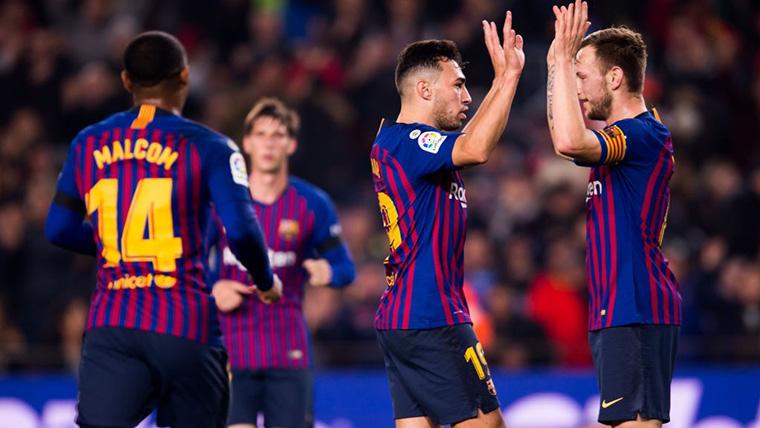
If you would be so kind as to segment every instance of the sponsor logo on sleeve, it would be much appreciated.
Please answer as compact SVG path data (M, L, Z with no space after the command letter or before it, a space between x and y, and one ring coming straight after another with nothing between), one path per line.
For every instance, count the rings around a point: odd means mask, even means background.
M418 138L418 144L421 149L425 151L433 154L437 154L442 144L448 136L441 135L439 132L431 131L427 131L420 134Z
M230 162L230 169L232 178L234 182L238 184L243 186L248 187L248 176L245 161L242 155L238 151L231 154L229 162Z
M422 132L418 129L414 129L416 130L411 131L409 135L409 138L412 139L417 139L421 133Z

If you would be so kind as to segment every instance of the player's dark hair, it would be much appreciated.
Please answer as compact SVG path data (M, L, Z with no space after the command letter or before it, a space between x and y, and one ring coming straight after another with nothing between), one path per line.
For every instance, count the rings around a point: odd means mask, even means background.
M606 73L611 67L616 66L621 68L625 76L629 92L636 94L642 94L647 60L646 45L641 35L624 26L620 26L597 31L586 36L580 47L593 46L596 51L596 55L603 67L602 72Z
M424 40L412 43L406 46L401 52L398 57L395 73L395 82L398 93L402 96L401 83L404 78L411 73L420 69L431 69L442 70L439 62L452 60L463 66L461 55L455 43L450 40Z
M124 69L133 84L143 87L153 87L172 78L176 78L187 64L186 54L183 46L175 37L167 33L159 31L148 31L140 34L133 39L124 51L123 60Z
M245 129L245 134L247 134L252 130L254 122L261 117L270 117L277 120L286 126L289 136L295 139L300 127L300 118L297 112L289 108L279 99L270 97L266 97L259 100L252 108L247 115L244 123Z

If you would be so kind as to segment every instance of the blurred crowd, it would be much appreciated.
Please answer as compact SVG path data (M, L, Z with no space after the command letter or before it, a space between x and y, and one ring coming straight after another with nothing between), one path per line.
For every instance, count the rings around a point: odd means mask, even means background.
M374 341L373 321L378 299L385 286L382 262L388 248L371 185L368 154L381 117L394 120L400 106L392 78L397 53L409 42L425 38L454 39L468 62L465 71L475 104L482 98L493 76L481 35L481 19L502 20L505 9L513 9L516 29L525 37L527 61L504 138L487 164L465 171L470 226L465 251L466 290L476 327L491 365L512 368L546 365L582 368L590 364L586 330L587 304L584 261L586 170L553 155L545 118L546 52L553 33L552 0L177 0L0 0L0 366L0 370L75 370L89 295L94 285L94 260L55 249L44 239L43 224L68 143L81 128L131 106L118 78L121 52L132 36L146 29L161 29L175 34L187 48L191 70L191 91L185 115L239 140L245 113L260 95L277 95L299 111L303 119L298 151L291 161L292 172L326 189L338 203L345 236L359 269L355 283L345 290L309 289L304 310L314 335L317 365L379 365L382 359ZM760 360L760 4L751 0L638 0L607 2L590 0L591 30L622 23L643 33L650 51L644 99L658 110L674 137L677 162L664 246L684 296L684 317L680 346L680 361L741 363Z

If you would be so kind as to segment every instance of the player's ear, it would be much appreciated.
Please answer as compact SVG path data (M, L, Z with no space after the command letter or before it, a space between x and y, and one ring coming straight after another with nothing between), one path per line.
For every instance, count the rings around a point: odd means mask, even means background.
M245 153L250 155L252 151L252 143L250 135L250 133L246 133L243 137L242 142L242 148L244 152Z
M624 75L623 71L620 67L616 66L612 66L605 76L606 82L610 90L616 90L620 88L623 83Z
M433 94L431 82L421 79L416 81L415 89L419 97L427 101L432 100Z
M122 70L120 74L120 76L123 86L127 92L132 93L133 91L133 85L130 79L126 70Z
M294 137L289 137L289 142L287 152L288 156L293 155L297 149L298 143L297 139Z
M179 76L180 82L182 86L187 86L189 83L189 67L185 66L180 72Z

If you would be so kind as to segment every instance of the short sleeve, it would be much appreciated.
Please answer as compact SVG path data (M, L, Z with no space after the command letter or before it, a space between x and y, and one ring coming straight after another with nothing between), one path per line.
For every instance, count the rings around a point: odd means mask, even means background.
M328 196L321 191L317 191L315 195L315 199L312 205L316 219L315 226L311 240L311 248L319 255L324 254L342 245L341 234L341 227L338 220L337 211L334 205Z
M205 172L212 200L217 206L236 201L250 201L248 185L248 176L244 158L232 141L227 140L219 144L215 144L202 156L205 161Z
M456 170L452 157L453 148L456 140L462 133L443 132L429 126L418 124L403 127L397 137L400 141L397 150L396 158L409 176L415 178L432 174L442 170Z
M639 161L656 158L658 151L658 146L655 140L645 132L643 121L636 119L629 119L620 121L612 125L600 130L593 131L601 146L601 155L597 165L606 164L611 164L635 161Z

